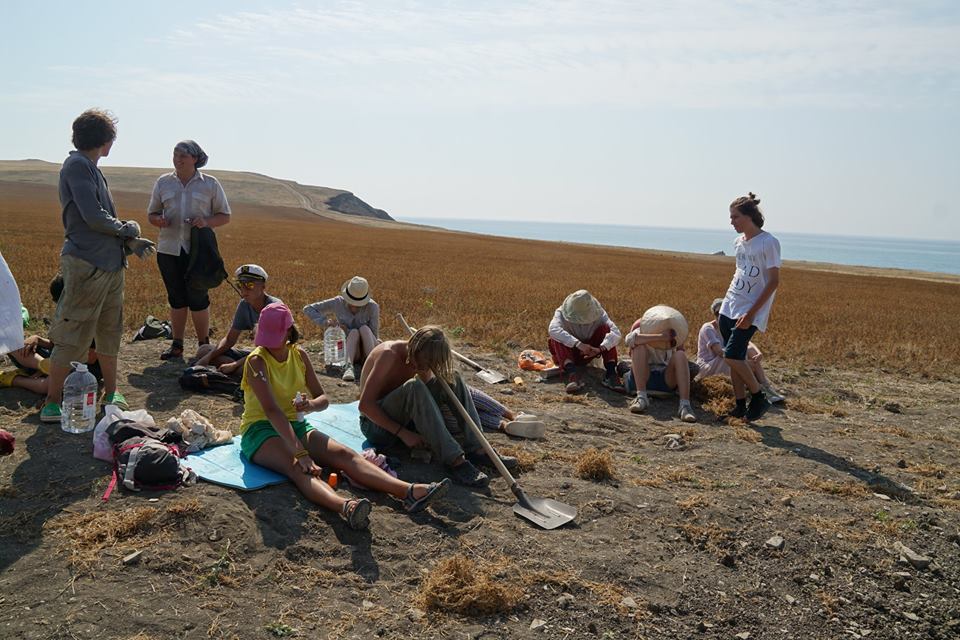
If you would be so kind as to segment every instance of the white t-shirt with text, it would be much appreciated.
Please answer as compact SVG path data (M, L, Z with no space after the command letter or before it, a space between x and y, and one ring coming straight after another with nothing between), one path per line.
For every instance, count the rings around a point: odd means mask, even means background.
M748 241L743 234L737 238L734 244L736 264L736 270L721 307L719 313L734 320L748 313L766 286L771 268L781 268L781 253L779 241L768 232L762 231ZM774 292L756 313L753 323L760 332L765 331L775 294Z

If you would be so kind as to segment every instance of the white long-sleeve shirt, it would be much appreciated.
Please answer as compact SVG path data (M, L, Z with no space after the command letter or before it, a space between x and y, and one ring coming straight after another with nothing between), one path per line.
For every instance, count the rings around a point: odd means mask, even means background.
M603 350L608 350L618 345L621 340L621 332L603 309L600 318L591 324L575 324L568 321L563 317L562 307L558 307L549 326L549 337L567 346L572 348L579 342L587 342L598 328L605 325L609 327L609 332L599 347Z

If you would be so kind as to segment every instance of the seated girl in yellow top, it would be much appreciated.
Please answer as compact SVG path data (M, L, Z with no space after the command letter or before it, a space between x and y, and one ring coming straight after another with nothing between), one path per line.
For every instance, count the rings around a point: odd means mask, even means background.
M329 403L305 351L296 345L299 335L290 310L280 302L267 305L261 312L255 338L256 347L246 360L241 386L244 392L241 450L249 460L287 476L309 501L339 513L353 529L368 528L371 503L366 498L344 499L320 478L320 464L345 473L363 486L392 495L401 500L408 512L420 511L447 491L450 480L428 484L410 484L393 477L355 452L297 418L297 412L323 411Z

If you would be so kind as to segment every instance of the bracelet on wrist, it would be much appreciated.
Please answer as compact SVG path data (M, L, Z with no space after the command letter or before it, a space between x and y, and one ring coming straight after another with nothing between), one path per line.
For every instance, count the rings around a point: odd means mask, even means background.
M309 456L309 452L305 449L301 449L294 454L294 460L298 460L306 456Z

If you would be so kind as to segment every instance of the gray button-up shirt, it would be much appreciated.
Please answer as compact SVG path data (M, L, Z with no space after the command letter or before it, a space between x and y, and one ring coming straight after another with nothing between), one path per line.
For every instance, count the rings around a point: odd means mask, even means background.
M71 255L88 262L103 271L118 271L126 266L124 240L117 234L124 223L117 218L114 203L104 176L95 163L78 151L71 151L61 168L59 180L59 195L62 208L62 218L65 234L61 255Z
M326 319L330 314L335 315L342 328L347 332L365 325L369 327L375 337L379 338L379 306L372 298L367 305L358 308L356 313L351 312L345 299L341 295L336 297L311 304L304 307L303 311L306 316L321 326L325 324Z
M157 246L158 253L177 256L183 251L189 254L191 224L185 221L200 216L209 218L219 213L230 214L230 208L220 183L212 176L203 174L198 170L192 178L184 185L174 172L161 176L156 181L146 213L159 213L172 224L160 229Z

